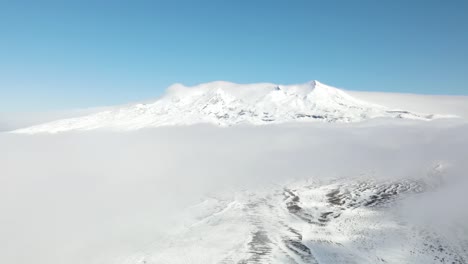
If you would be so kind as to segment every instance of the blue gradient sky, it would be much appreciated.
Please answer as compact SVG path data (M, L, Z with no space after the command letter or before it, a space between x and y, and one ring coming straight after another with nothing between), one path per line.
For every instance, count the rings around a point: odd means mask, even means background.
M0 1L0 111L42 111L117 104L155 97L161 94L168 85L177 82L189 85L216 80L224 80L243 83L257 82L300 83L315 79L331 85L348 89L433 94L468 94L468 0L437 1L427 0L376 1L372 0L338 1L265 1L261 0L137 1L86 0L76 1Z

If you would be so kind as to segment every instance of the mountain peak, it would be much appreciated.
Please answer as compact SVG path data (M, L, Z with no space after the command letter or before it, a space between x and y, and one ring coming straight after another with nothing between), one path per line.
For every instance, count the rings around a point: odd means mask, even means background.
M323 83L321 83L317 80L312 80L308 82L310 83L310 85L315 88L315 87L320 85Z
M204 83L191 87L176 83L169 87L163 97L151 103L131 105L82 117L66 119L14 131L18 133L53 133L74 130L108 129L117 130L133 130L148 127L152 127L176 125L190 125L200 123L209 123L221 126L230 126L243 123L255 125L272 124L288 122L357 122L377 117L419 119L428 120L434 117L430 115L423 115L397 110L392 110L385 107L356 99L340 89L326 85L316 80L304 84L282 85L267 83L241 84L222 81Z

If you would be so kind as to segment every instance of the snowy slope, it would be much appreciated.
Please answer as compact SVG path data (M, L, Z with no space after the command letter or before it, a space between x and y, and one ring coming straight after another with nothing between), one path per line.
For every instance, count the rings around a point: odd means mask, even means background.
M251 84L238 84L226 82L215 82L198 85L194 87L186 87L180 84L172 85L163 97L152 103L131 105L76 118L65 119L17 130L16 133L54 133L75 130L109 129L114 130L133 130L148 127L179 125L190 125L200 123L209 123L221 126L228 126L245 123L257 125L298 121L343 122L356 122L379 117L429 120L440 116L429 114L421 114L397 109L393 109L356 99L342 90L323 84L317 81L312 81L301 85L279 85L267 83Z
M194 219L177 234L161 239L145 250L119 261L126 264L187 263L197 264L202 263L285 263L296 264L347 263L351 264L370 263L466 263L468 255L465 247L468 242L466 230L457 230L459 238L449 238L432 228L411 224L393 211L407 200L437 189L443 173L442 166L438 165L425 178L390 181L379 181L364 177L354 179L312 180L290 183L283 186L270 186L262 189L237 192L231 199L211 197L189 209L185 217Z
M412 112L433 113L437 113L441 115L455 115L466 120L468 117L468 96L431 95L395 93L380 92L347 91L347 93L356 98L361 100L368 101L389 107L390 108L400 108Z

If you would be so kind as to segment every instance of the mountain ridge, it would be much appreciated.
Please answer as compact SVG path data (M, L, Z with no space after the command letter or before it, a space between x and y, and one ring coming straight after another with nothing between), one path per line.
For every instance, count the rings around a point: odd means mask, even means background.
M223 81L204 83L191 87L177 83L168 87L164 95L155 101L148 103L139 103L116 108L84 116L59 120L12 131L14 133L24 133L28 134L43 133L55 133L76 130L110 129L115 130L134 130L149 127L184 125L191 125L199 123L209 123L225 127L240 124L264 125L298 121L303 122L319 121L324 122L358 122L379 117L426 120L442 117L434 114L420 114L398 109L391 109L384 106L360 100L337 88L313 80L304 84L284 85L269 83L240 84Z

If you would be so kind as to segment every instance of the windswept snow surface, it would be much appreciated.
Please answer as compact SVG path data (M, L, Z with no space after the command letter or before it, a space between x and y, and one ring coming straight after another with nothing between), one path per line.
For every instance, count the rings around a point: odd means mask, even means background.
M13 132L30 134L39 133L53 133L77 130L107 129L114 130L133 130L150 127L190 125L202 123L208 123L223 126L230 126L238 124L251 124L255 125L274 124L298 121L305 122L357 122L377 118L394 118L428 120L443 116L432 113L424 114L386 107L356 99L342 90L314 81L298 85L279 85L267 83L249 84L238 84L219 81L210 83L201 84L194 87L186 87L180 84L176 84L170 87L164 96L152 103L142 103L118 108L81 117L60 120L44 124L17 130Z
M251 190L234 193L231 198L213 196L189 208L186 213L195 218L173 236L155 242L146 249L122 260L123 263L133 264L174 263L238 263L289 263L294 264L347 263L351 264L376 263L466 263L468 257L467 252L468 233L466 229L460 229L457 237L449 237L430 226L418 225L406 221L395 212L405 201L435 190L437 186L432 184L441 180L440 163L426 178L394 181L377 181L372 177L360 177L352 179L338 179L326 181L315 179Z

